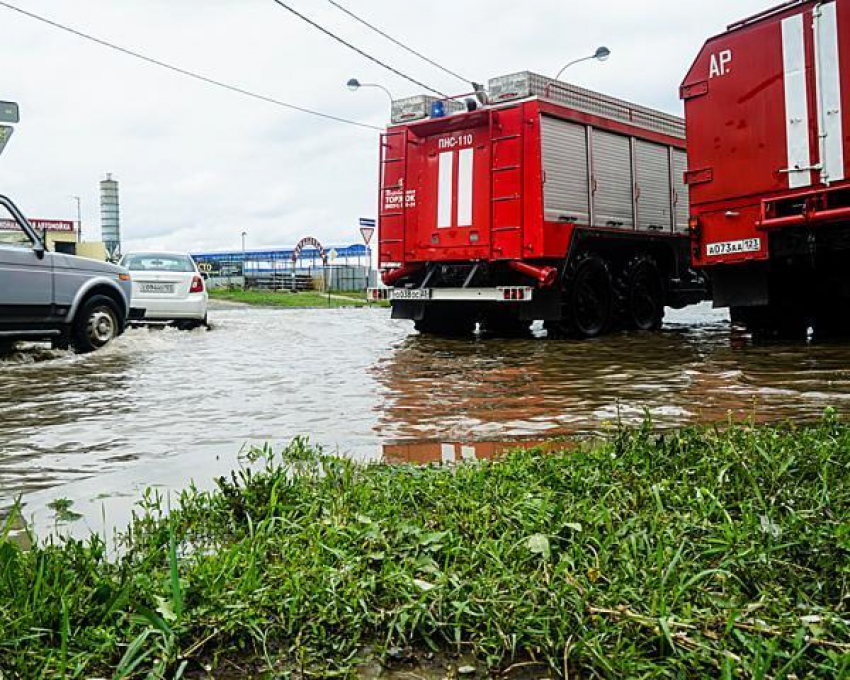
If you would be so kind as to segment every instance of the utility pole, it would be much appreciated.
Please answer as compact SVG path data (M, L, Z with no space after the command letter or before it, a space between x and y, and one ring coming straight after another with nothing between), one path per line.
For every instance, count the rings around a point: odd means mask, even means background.
M247 289L247 276L246 269L247 271L246 250L246 242L247 232L243 231L241 234L242 242L242 269L243 285L243 289Z
M81 209L81 197L77 196L71 196L76 201L77 211L77 243L81 243L82 239L82 232Z

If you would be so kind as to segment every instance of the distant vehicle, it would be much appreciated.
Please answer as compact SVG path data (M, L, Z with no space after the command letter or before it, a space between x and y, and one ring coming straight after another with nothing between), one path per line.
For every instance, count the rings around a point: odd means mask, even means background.
M137 252L125 254L120 263L129 270L132 278L133 296L139 305L145 308L145 314L141 321L159 323L174 323L186 328L194 328L207 325L208 295L203 277L192 257L188 253L166 252Z
M15 342L23 340L48 341L58 348L73 347L78 353L87 353L105 346L122 333L131 314L131 284L129 271L116 265L48 251L45 243L10 199L0 195L0 205L7 210L15 225L0 232L0 351L9 349Z

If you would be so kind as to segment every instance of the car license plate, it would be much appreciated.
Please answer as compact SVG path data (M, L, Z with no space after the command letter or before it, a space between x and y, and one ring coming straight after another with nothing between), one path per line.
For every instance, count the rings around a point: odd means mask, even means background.
M390 299L403 301L412 300L428 300L431 296L431 289L393 289Z
M174 284L159 284L147 283L145 284L139 284L139 293L162 294L174 294Z

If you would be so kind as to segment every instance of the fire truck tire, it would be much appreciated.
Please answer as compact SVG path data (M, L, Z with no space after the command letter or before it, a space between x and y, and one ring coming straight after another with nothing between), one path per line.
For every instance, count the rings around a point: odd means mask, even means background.
M602 336L611 330L615 315L615 293L608 261L596 255L586 254L575 261L563 278L561 295L562 317L560 322L545 324L551 338L566 337L586 339Z
M665 294L663 278L654 258L647 255L639 255L631 260L625 267L619 286L623 307L625 325L629 330L648 331L656 331L662 327L665 311Z

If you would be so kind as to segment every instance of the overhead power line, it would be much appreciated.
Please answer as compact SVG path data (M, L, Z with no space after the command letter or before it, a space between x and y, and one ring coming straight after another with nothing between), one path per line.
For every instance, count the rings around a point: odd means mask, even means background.
M97 44L184 76L248 97L285 108L331 121L373 130L383 130L376 126L299 106L265 95L256 93L234 85L205 76L159 60L86 33L28 11L9 3L4 0L0 0L0 6L16 12L29 18Z
M402 42L378 27L357 15L350 10L334 0L328 0L329 3L356 21L370 29L409 53L421 59L447 74L469 85L472 81L462 76L412 48Z
M418 86L424 89L439 95L440 97L449 98L446 94L419 81L391 66L362 50L329 30L315 21L302 14L286 3L281 0L273 0L276 4L331 38L385 69Z

